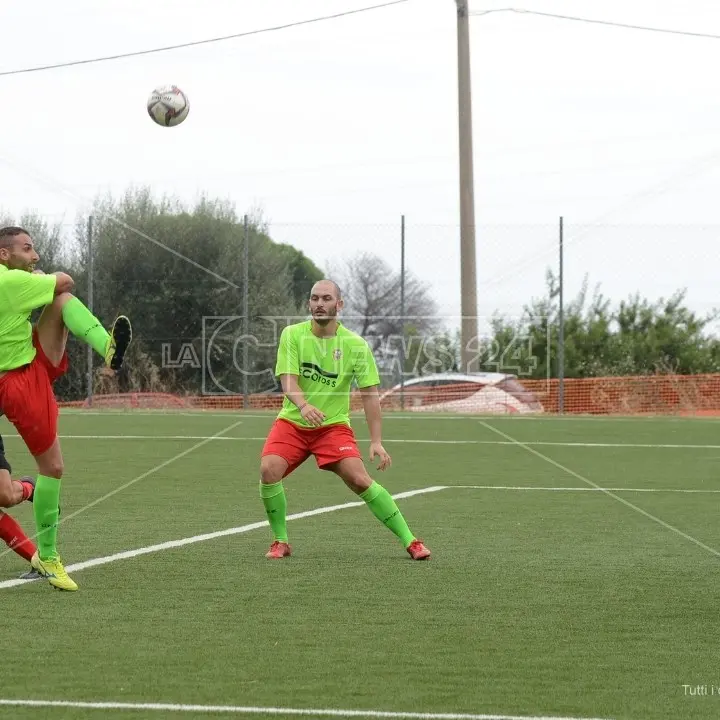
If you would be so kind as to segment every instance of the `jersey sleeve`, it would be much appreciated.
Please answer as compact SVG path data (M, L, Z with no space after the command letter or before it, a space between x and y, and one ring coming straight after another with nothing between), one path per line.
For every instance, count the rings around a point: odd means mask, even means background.
M287 326L281 333L278 349L275 373L278 377L285 374L295 375L299 375L298 352L296 338Z
M0 297L5 307L14 313L21 314L29 313L33 310L52 303L55 293L57 277L53 274L35 274L20 270L9 270L2 274L0 281Z
M354 375L358 388L364 388L379 385L380 381L376 363L374 356L367 342L364 342L357 347L355 352Z

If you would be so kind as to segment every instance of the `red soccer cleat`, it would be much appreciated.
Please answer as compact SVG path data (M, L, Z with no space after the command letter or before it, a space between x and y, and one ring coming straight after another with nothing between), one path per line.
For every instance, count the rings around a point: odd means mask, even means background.
M266 554L266 558L271 559L282 559L291 555L291 549L288 543L278 541L274 541Z
M430 550L424 545L422 540L416 538L406 549L413 560L425 560L430 558L431 554Z

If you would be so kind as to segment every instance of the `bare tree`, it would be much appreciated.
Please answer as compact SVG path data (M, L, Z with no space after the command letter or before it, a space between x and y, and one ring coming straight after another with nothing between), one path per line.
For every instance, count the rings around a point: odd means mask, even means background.
M0 227L8 225L18 225L26 229L32 237L41 260L39 266L48 272L68 269L70 261L68 255L68 248L63 233L63 227L61 223L50 224L40 215L34 212L25 212L17 219L8 214L0 214Z
M401 335L409 328L422 332L438 328L437 305L430 293L430 289L411 274L406 274L404 316L401 318L401 275L377 255L363 253L345 261L343 266L333 272L332 276L340 285L345 303L344 318L346 325L368 339L378 343L384 338L394 335Z
M397 381L400 372L411 375L424 373L417 364L436 343L437 338L442 332L442 321L437 315L437 305L431 294L430 288L411 274L406 274L404 292L404 314L401 310L401 275L379 256L363 253L349 259L341 266L332 270L330 275L340 286L345 304L343 320L346 326L363 336L369 343L375 354L382 374L392 383Z

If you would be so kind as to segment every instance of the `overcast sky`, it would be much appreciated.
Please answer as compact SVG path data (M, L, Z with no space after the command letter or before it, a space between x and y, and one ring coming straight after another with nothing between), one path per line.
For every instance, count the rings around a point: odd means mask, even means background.
M362 250L378 253L399 268L399 216L407 215L407 267L430 284L444 313L459 314L459 272L456 23L454 0L413 0L397 6L310 25L171 52L0 78L0 208L15 214L29 207L68 224L97 193L139 184L192 201L201 191L232 200L241 213L255 204L263 208L275 239L296 245L321 266ZM518 312L523 303L542 292L546 266L556 263L557 217L567 218L567 293L575 293L585 273L616 301L637 290L653 299L687 285L691 306L704 312L719 304L717 297L720 166L720 40L630 30L506 12L471 17L479 313ZM1 71L139 50L262 28L374 4L371 0L126 0L122 3L39 0L33 3L4 3L0 15L3 32ZM720 3L715 0L517 0L515 7L627 23L720 34ZM153 86L175 83L188 93L192 108L184 125L169 129L154 126L144 108ZM472 11L508 7L507 3L471 0Z

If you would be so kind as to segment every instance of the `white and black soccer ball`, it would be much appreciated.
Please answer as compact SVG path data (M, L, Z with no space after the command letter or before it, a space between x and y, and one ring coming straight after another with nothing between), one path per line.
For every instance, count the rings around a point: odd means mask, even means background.
M189 102L187 97L181 89L174 85L156 87L148 98L147 107L148 113L154 122L161 126L170 127L181 124L186 118L189 112Z

